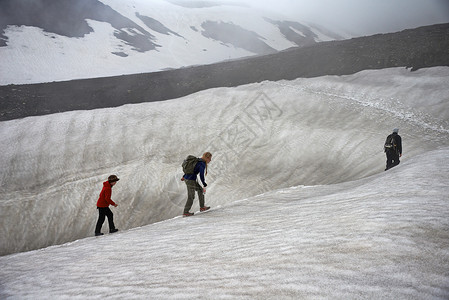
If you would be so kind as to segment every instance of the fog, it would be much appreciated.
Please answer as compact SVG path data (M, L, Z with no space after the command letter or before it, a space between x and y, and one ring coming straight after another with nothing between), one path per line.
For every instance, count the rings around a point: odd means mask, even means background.
M273 12L277 12L292 20L299 21L306 21L349 32L358 35L367 35L379 33L390 32L427 25L449 22L449 1L443 0L394 0L390 1L386 0L377 1L373 0L342 0L338 1L328 0L223 0L201 1L171 0L167 2L193 8L220 5L239 5L265 9ZM0 19L7 19L9 15L4 15L2 11L15 10L23 10L27 8L35 10L39 5L43 5L43 0L27 3L18 1L4 0L0 2ZM33 16L31 11L23 14L30 14L33 19L39 16ZM105 0L106 5L111 4Z
M400 31L400 30L422 26L449 22L449 1L443 0L428 0L424 1L418 0L341 0L337 1L331 0L240 0L256 7L262 7L273 11L277 11L283 14L312 22L316 22L330 28L338 28L355 34L368 35L380 33Z
M3 0L0 5L0 85L35 83L152 72L195 65L208 64L220 61L264 54L317 42L348 38L382 32L388 32L435 23L449 22L448 1L426 1L425 8L417 1L393 1L394 5L389 2L366 1L362 4L355 1L257 1L251 0L189 1L197 5L193 9L180 5L180 1L151 0L135 0L131 6L127 1L114 0L92 1L58 1L58 6L44 7L41 1L31 1L30 11L20 13L27 8L26 1ZM248 6L261 7L268 11L248 8ZM73 59L81 54L83 59ZM8 26L24 24L29 26ZM66 14L71 16L65 21Z

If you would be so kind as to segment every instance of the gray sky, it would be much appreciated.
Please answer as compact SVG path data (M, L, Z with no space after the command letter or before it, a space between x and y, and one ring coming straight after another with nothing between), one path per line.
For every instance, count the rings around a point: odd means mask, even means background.
M301 19L305 19L318 22L324 25L340 27L354 33L372 34L383 32L392 32L427 25L449 22L449 0L239 0L255 6L262 6L271 10L277 10L289 16L297 16Z

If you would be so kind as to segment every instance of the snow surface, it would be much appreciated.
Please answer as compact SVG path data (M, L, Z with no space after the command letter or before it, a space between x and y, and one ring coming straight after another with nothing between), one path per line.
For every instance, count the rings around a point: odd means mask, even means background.
M0 122L0 177L1 183L0 218L0 299L7 299L217 299L449 299L449 180L449 91L449 67L437 67L414 72L401 68L361 72L353 75L251 84L234 88L216 88L169 101L128 105L116 108L72 112ZM206 203L214 209L187 219L179 217L186 199L180 164L187 154L201 155L205 150L213 153L207 181ZM103 182L112 173L122 178L113 189L113 198L120 206L112 208L119 233L92 238L97 215L95 204ZM404 150L401 164L385 173L385 157L382 148L386 136L396 127L400 128ZM198 210L197 200L192 210Z

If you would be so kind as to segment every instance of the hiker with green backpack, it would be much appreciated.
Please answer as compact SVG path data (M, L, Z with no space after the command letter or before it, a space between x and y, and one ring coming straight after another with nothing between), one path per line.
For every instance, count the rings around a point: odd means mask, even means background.
M192 155L190 155L186 158L182 164L184 174L181 180L186 183L187 191L188 195L183 214L184 217L191 216L195 213L190 212L196 192L198 193L199 202L200 206L200 211L205 211L211 208L204 205L205 204L204 194L206 190L207 185L205 181L205 175L207 175L207 167L208 163L210 163L212 155L210 152L205 152L201 158L198 158ZM198 182L196 177L199 173L202 187Z
M401 138L398 134L399 129L395 128L397 129L394 129L392 134L388 135L384 145L384 151L386 154L387 159L385 172L386 171L391 168L397 166L400 162L399 158L402 156L402 142Z

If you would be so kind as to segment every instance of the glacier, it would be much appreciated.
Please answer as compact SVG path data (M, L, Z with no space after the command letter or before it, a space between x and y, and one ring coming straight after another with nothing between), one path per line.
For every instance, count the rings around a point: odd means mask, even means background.
M449 67L435 67L412 72L404 68L365 71L352 75L322 77L250 84L233 88L215 88L165 102L133 104L115 108L69 112L0 122L0 175L1 183L0 216L1 240L0 275L0 298L23 299L73 298L88 299L110 298L205 299L243 299L392 298L399 299L422 298L443 299L449 296L448 259L449 132ZM209 212L188 218L180 218L186 195L180 164L187 154L201 155L205 150L213 153L207 180L206 204L214 208ZM97 216L95 204L103 182L112 173L122 178L113 190L115 224L121 232L100 237L92 237ZM386 136L397 126L403 139L403 154L400 165L386 172L383 145Z

